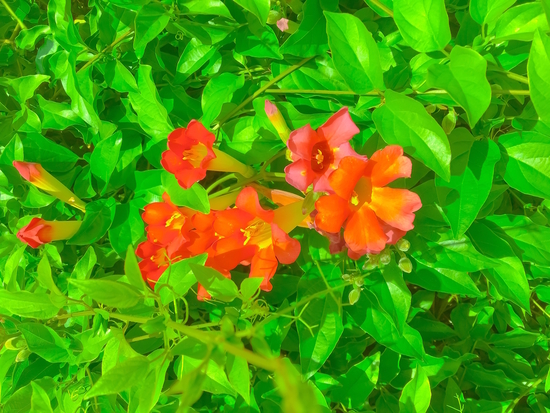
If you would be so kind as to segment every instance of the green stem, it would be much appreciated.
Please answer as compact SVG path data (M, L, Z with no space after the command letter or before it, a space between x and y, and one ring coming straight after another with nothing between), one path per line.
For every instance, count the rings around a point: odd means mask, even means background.
M290 67L286 70L268 82L250 96L234 109L221 119L218 123L213 129L217 129L223 125L227 120L231 118L247 105L251 102L256 98L262 94L273 85L301 67L314 57L314 56L304 59L300 62Z
M224 182L225 182L231 179L237 179L235 175L236 174L229 174L223 176L212 184L207 188L207 193L209 193L216 187Z
M536 391L537 386L543 381L546 379L546 376L540 378L534 382L526 389L515 399L513 401L508 407L506 410L506 413L515 411L514 410L516 405L520 402L522 398L528 395L533 388Z
M392 10L390 9L378 0L370 0L372 3L382 10L391 17L393 18L394 15Z
M5 7L8 12L13 18L21 28L26 30L27 28L26 26L13 11L10 7L5 0L0 0L0 1Z
M265 92L271 94L295 94L340 95L376 96L380 96L383 92L377 91L373 91L361 94L351 91L316 90L302 89L270 89ZM515 96L523 95L527 96L531 94L529 90L495 90L491 92L495 95L502 94L516 95ZM422 95L441 95L448 94L447 91L440 89L434 89L423 92L417 91L412 91L411 94Z
M82 66L77 72L77 73L82 71L93 64L107 52L113 48L121 42L126 38L132 34L133 34L133 30L130 29L125 33L118 38L112 43L106 47L99 53L96 55Z
M506 75L509 78L525 84L529 84L529 82L528 78L511 72L507 72Z

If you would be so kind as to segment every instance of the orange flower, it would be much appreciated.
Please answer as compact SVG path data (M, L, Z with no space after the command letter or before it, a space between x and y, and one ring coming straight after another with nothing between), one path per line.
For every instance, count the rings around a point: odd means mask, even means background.
M332 233L339 233L342 226L344 226L344 237L351 258L356 258L367 253L377 253L383 250L387 243L395 243L408 231L413 228L414 214L422 205L418 195L408 190L384 187L398 178L410 177L412 164L409 159L403 156L402 147L393 145L378 151L367 161L352 157L343 158L338 168L328 179L335 194L321 197L316 203L317 214L315 218L315 224L321 230Z
M187 128L179 128L173 131L168 137L168 150L162 154L161 165L169 172L174 174L180 185L184 188L188 189L195 183L203 179L206 175L206 171L235 172L247 177L253 176L255 172L254 169L241 163L232 157L212 146L215 141L215 136L210 132L198 121L193 120L189 123Z
M18 161L13 161L13 166L16 168L23 178L38 188L43 190L53 196L85 212L85 203L81 200L72 192L58 180L46 171L41 165L37 163Z
M141 243L136 250L136 255L143 259L138 263L143 279L153 288L160 277L168 267L170 263L174 263L184 258L180 246L175 244L163 245L153 243L147 240Z
M279 262L286 264L294 263L300 252L300 245L298 241L290 237L288 233L304 220L306 214L302 214L302 200L282 207L274 211L265 209L260 205L257 192L249 186L241 191L236 201L236 208L218 212L214 226L215 230L222 238L213 245L217 253L214 259L220 262L217 266L224 267L228 270L243 262L251 265L250 277L263 277L261 288L265 291L269 291L273 288L269 280L274 276Z
M33 248L37 248L39 246L53 241L69 239L79 230L82 223L81 221L49 221L39 218L33 218L30 223L18 231L17 236L21 241L29 245Z

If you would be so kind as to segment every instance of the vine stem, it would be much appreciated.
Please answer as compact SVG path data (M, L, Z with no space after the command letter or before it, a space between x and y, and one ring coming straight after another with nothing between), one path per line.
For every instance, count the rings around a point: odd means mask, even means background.
M371 2L382 10L386 13L391 17L393 18L394 15L392 10L390 9L378 0L370 0Z
M362 94L351 91L322 90L302 89L267 89L265 93L274 94L306 94L329 95L347 95L370 96L379 96L384 92L378 91L373 91ZM529 90L495 90L491 92L495 95L502 94L507 94L516 96L523 95L527 96L531 94ZM447 91L440 89L434 89L423 92L413 91L412 94L421 95L431 95L448 94Z
M9 6L5 0L0 0L0 1L4 6L8 12L22 29L26 30L27 28L26 26L13 11L10 6Z
M221 119L212 129L215 130L222 126L226 121L232 117L248 104L256 98L262 94L273 85L301 67L313 58L314 56L307 58L292 66L268 82L245 100L234 109Z
M513 412L515 407L523 398L524 397L529 394L532 389L536 390L537 386L543 381L546 379L547 374L546 376L540 378L534 382L529 386L517 397L516 397L506 410L506 413Z
M118 38L91 59L82 66L77 72L77 73L82 71L93 64L100 58L108 51L115 47L126 38L132 34L133 34L133 30L130 29L125 33ZM4 1L5 0L0 0L0 1Z

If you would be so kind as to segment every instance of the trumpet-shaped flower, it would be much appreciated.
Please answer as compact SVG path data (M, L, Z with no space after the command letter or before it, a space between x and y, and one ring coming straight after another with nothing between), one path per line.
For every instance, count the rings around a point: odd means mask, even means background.
M236 172L246 177L250 177L254 175L254 169L249 166L243 164L232 157L214 147L215 136L210 132L198 121L193 120L189 123L187 128L179 128L173 131L168 137L168 150L162 154L161 165L169 172L174 174L180 185L184 188L188 189L195 183L204 178L207 170L223 172Z
M21 241L29 245L33 248L37 248L39 246L53 241L69 239L79 230L82 223L81 221L49 221L39 218L33 218L30 223L19 230L17 236Z
M224 258L232 263L249 262L251 266L250 277L259 277L264 278L260 288L265 291L270 291L272 287L270 280L275 274L278 263L289 264L296 260L300 252L300 245L298 241L290 237L288 233L304 220L305 215L301 210L303 202L299 201L279 208L274 211L264 209L260 204L257 192L250 186L241 191L236 201L236 208L217 213L217 218L214 224L215 231L223 237L212 246L218 250L224 250Z
M287 144L291 154L293 162L285 168L287 183L304 192L312 183L314 191L321 192L333 192L328 180L329 176L336 170L341 160L346 157L352 156L361 159L365 158L355 153L348 141L360 131L352 120L345 106L335 114L324 124L315 131L308 125L296 130L291 133Z
M13 166L16 168L23 178L38 188L63 201L85 212L85 203L81 200L71 191L58 180L50 174L38 163L18 161L13 161Z
M280 137L282 141L286 144L289 138L291 132L284 119L281 113L278 109L276 105L272 103L268 100L265 100L265 111L268 118L276 130Z
M321 197L316 203L317 214L315 218L315 224L321 230L332 233L339 233L342 226L344 226L344 238L349 250L350 257L355 258L367 253L377 253L383 250L387 243L395 243L408 231L413 228L414 214L421 206L421 201L417 194L405 189L393 189L385 186L398 178L411 176L411 161L404 156L401 146L390 146L378 151L367 161L353 157L345 157L340 163L339 168L328 178L335 193L330 195Z

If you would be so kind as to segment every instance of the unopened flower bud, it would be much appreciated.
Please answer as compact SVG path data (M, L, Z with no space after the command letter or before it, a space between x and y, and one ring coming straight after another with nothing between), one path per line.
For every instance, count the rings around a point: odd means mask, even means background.
M450 111L443 119L442 123L442 127L445 132L447 135L451 133L454 129L456 125L456 123L457 117L455 112L454 111Z
M288 140L291 131L288 127L281 113L278 109L276 105L272 103L267 99L265 102L265 111L268 118L276 130L280 137L282 141L286 144Z
M20 349L25 347L26 345L26 341L20 337L15 337L8 339L4 344L5 348L9 350L20 350Z
M17 354L15 362L17 362L17 363L25 361L32 353L31 351L27 349L22 349L24 350L19 351L19 353Z
M391 261L391 253L389 249L384 249L380 254L380 262L384 265L386 265L390 263Z
M343 273L342 278L344 281L348 281L350 279L350 275L348 274L344 274Z
M430 114L434 113L436 109L436 106L432 104L429 105L425 107L426 111Z
M410 243L408 240L404 239L400 239L397 243L396 245L399 250L405 252L409 250L410 248Z
M358 301L360 297L360 290L358 289L354 289L351 291L350 292L348 297L350 305L353 305L358 302Z
M398 265L401 270L406 273L411 273L412 269L412 263L409 258L405 257L404 257L400 259Z
M364 280L363 278L359 278L354 281L354 282L356 286L360 287L364 285Z

